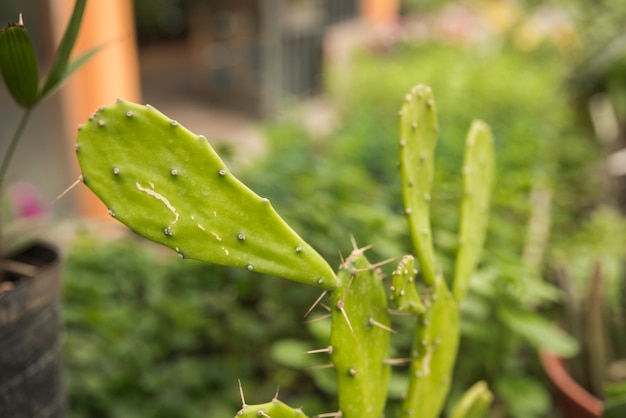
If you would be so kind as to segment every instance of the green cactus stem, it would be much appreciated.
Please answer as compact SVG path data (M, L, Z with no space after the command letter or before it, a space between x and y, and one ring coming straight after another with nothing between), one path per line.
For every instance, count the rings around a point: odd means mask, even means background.
M455 266L455 273L452 288L453 293L457 301L461 302L466 294L470 278L478 263L485 239L488 219L490 197L494 174L494 160L493 141L491 131L488 125L481 121L473 121L467 136L463 168L463 195L461 206L459 245Z
M336 288L337 280L332 269L316 251L293 231L275 211L267 199L261 198L249 189L234 176L211 147L205 137L195 134L153 108L119 100L116 104L102 107L78 130L76 150L84 182L107 206L111 215L144 237L174 249L183 257L219 264L244 268L330 289Z
M423 280L427 287L424 291L423 308L418 305L414 310L418 315L411 355L409 386L402 409L403 417L435 418L439 416L449 390L451 377L457 354L459 339L459 313L458 304L467 292L468 282L477 264L484 241L494 164L492 138L488 126L481 122L474 122L467 136L463 172L464 197L461 206L460 242L455 275L451 291L438 268L434 253L430 219L430 200L434 168L434 154L438 130L437 118L433 94L429 87L419 84L407 94L400 113L400 164L404 204L413 243L419 263ZM413 283L401 285L402 275L394 274L394 292L401 286L403 294L393 293L394 300L400 308L407 303L402 297L415 300L416 291Z
M456 302L442 277L438 276L435 283L426 294L426 312L418 316L416 330L412 347L409 386L403 406L403 417L434 418L438 417L443 405L451 383L451 374L456 358L459 339L459 314Z
M404 102L400 112L400 167L402 182L402 192L405 210L411 235L423 277L426 284L432 286L435 282L437 268L434 253L430 219L430 212L431 192L434 173L434 155L438 132L437 114L433 95L430 87L423 85L417 85L406 94Z
M363 250L356 248L342 264L338 273L339 286L331 294L331 306L332 310L330 343L332 348L331 360L335 368L339 392L339 408L343 418L361 418L365 417L378 418L383 416L390 376L390 366L384 362L389 357L390 321L387 310L387 298L381 279L363 254Z
M459 402L455 407L450 416L450 418L483 418L487 415L488 409L493 399L493 395L485 382L479 381L466 391Z
M410 255L406 255L402 259L397 267L392 274L391 297L398 310L409 312L416 314L421 314L425 312L426 308L418 294L415 285L415 280L417 273L414 257Z

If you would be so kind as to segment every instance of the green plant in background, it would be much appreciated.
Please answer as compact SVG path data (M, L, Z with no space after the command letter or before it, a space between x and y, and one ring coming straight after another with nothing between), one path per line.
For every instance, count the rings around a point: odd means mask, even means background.
M399 361L390 357L391 320L388 315L387 297L376 264L371 264L364 255L365 248L354 247L335 275L327 263L278 216L267 199L260 198L235 178L203 137L192 133L151 107L119 101L115 104L101 107L78 131L77 152L83 180L107 205L111 215L142 235L173 249L182 256L262 272L321 287L329 294L331 318L330 344L327 353L336 373L339 411L321 416L378 417L384 414L391 365ZM408 258L404 259L398 272L404 289L392 288L400 311L410 308L416 316L413 345L407 360L410 364L409 383L402 416L435 417L441 412L449 389L459 341L459 318L458 305L465 295L469 279L476 267L484 238L493 170L492 135L485 124L476 121L468 133L463 174L463 192L456 272L452 280L447 283L435 258L430 223L431 188L434 177L434 152L438 129L435 106L430 88L420 84L407 93L400 115L400 164L405 211L421 272L419 284ZM465 396L452 413L456 417L481 416L492 397L484 385L476 385ZM244 404L237 416L303 416L300 410L290 408L276 399L262 407Z
M39 73L39 66L31 40L20 15L19 23L10 23L5 29L0 32L0 71L9 92L14 100L24 111L16 129L3 153L0 164L0 191L4 191L7 171L24 130L35 107L64 83L73 72L79 68L101 48L95 48L70 61L70 55L77 37L86 3L86 0L77 0L70 19L56 53L48 75L40 80ZM0 253L8 251L14 251L16 247L23 244L20 231L13 231L10 237L4 224L0 221Z
M581 348L580 354L568 361L573 378L591 393L605 401L604 417L621 417L626 409L626 319L624 315L626 304L626 221L617 210L606 207L597 209L590 218L570 239L556 248L553 261L555 278L563 291L563 327L579 341Z

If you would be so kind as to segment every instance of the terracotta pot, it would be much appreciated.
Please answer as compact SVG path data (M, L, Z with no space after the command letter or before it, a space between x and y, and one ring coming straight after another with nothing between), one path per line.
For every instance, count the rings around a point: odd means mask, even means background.
M547 375L554 386L557 405L563 413L563 418L598 418L602 416L603 405L602 401L580 386L577 382L573 380L566 368L562 359L555 355L550 353L542 352L540 356L541 363Z
M65 416L65 394L62 378L63 368L61 356L61 341L59 320L60 306L60 263L57 251L48 245L38 244L3 262L3 279L8 279L1 283L0 300L0 417L19 417L23 418L38 417L60 418Z

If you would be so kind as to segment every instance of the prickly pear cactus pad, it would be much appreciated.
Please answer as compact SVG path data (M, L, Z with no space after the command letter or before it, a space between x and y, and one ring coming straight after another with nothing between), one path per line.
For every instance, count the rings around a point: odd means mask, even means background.
M275 211L268 200L261 198L234 177L203 136L195 134L151 107L118 100L115 104L102 107L79 127L76 148L83 181L107 206L111 215L144 237L172 248L183 257L224 265L240 267L330 289L335 288L337 279L332 269L316 251L295 233Z
M372 267L361 249L355 249L343 263L338 273L339 285L331 295L332 320L330 342L332 349L331 360L335 367L339 392L339 407L343 418L361 418L365 417L380 418L383 414L387 396L387 389L390 379L390 367L386 362L389 356L390 332L390 321L387 310L386 295L382 281Z

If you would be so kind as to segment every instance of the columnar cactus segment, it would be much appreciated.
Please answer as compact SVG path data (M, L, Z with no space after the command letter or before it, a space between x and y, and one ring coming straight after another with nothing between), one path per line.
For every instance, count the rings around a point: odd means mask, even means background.
M463 168L463 195L461 206L459 245L452 288L454 296L458 302L462 301L467 291L469 280L478 263L486 234L489 210L490 197L494 174L494 159L493 140L490 127L481 121L474 121L471 126L466 139L466 145Z
M478 381L471 388L466 391L459 402L455 407L450 416L450 418L482 418L486 417L490 405L493 399L493 395L484 381Z
M451 418L482 418L486 416L493 399L493 395L484 381L474 383L463 395L461 399L452 412Z
M343 418L358 418L367 417L378 418L383 415L390 375L390 367L385 360L389 357L390 321L387 310L386 296L382 281L375 272L361 250L354 250L341 266L338 274L339 286L331 294L330 300L332 311L330 344L333 348L331 355L331 360L335 367L339 392L339 408Z
M428 285L433 285L437 272L434 254L430 218L430 208L431 192L434 173L434 155L438 132L438 126L436 110L433 95L430 87L423 85L416 85L407 94L400 113L400 167L402 183L402 191L406 215L408 219L411 235L424 279Z
M203 136L196 135L151 107L122 101L100 108L77 132L77 154L84 182L105 204L114 217L147 238L172 248L184 257L224 265L240 267L330 289L336 286L337 279L332 269L316 251L296 234L274 210L268 200L259 197L233 176Z
M419 316L411 353L410 380L409 386L403 406L403 417L435 418L439 416L449 389L451 376L457 353L459 338L459 314L456 302L442 277L438 276L429 294L426 303L426 312Z
M397 267L392 274L391 296L394 303L399 310L410 312L416 314L420 314L424 313L426 308L418 294L415 285L415 279L417 272L414 258L410 255L405 255L402 259Z

